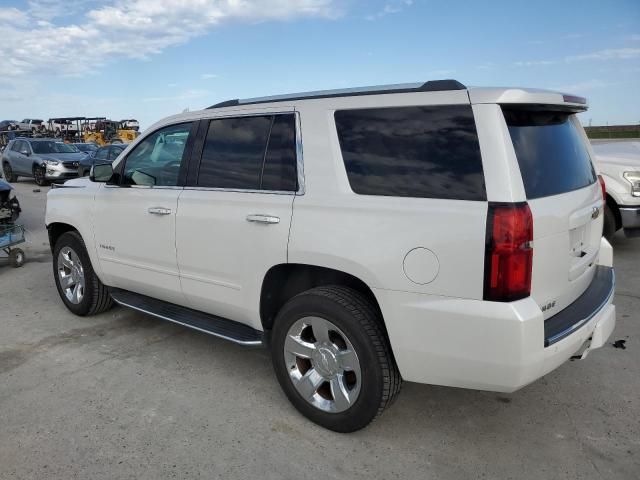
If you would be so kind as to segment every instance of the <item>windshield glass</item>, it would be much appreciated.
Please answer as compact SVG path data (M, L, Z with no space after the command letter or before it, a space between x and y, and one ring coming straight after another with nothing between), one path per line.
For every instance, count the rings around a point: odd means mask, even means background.
M83 152L92 152L97 150L98 148L96 145L92 144L77 144L76 147L79 150Z
M69 144L65 144L61 142L47 141L39 141L37 142L32 142L32 148L35 154L67 153L76 153L80 151L73 145Z
M520 168L527 198L532 199L556 195L580 189L592 184L597 180L588 150L579 128L572 120L572 115L565 112L547 111L531 111L515 108L502 108Z

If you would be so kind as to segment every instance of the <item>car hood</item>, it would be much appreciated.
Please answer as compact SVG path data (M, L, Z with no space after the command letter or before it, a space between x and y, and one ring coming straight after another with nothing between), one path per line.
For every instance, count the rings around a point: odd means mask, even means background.
M83 160L86 156L86 154L82 152L76 152L74 153L56 153L38 154L38 157L44 160L71 161L78 161Z
M596 163L608 164L625 167L640 168L640 142L625 141L620 142L602 143L594 144L593 149L596 155Z

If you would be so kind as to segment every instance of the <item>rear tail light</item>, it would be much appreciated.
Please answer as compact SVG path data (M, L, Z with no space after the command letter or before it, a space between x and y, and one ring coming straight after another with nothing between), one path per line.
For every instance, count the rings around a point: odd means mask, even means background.
M527 203L499 203L489 202L486 237L484 296L484 300L506 302L528 297L531 290L531 284L533 249L531 243L533 239L533 221L531 212Z
M601 187L603 200L605 203L606 205L606 186L603 178L602 175L598 175L598 179Z

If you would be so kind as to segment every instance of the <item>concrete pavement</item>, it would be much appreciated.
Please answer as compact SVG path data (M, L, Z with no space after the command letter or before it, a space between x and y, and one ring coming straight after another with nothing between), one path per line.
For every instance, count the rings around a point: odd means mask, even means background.
M619 233L614 242L618 284L615 301L618 311L618 324L611 340L626 339L626 350L614 348L611 343L580 361L567 363L539 381L511 395L405 383L397 402L366 430L344 436L319 428L295 412L276 383L267 350L246 350L233 344L122 308L91 318L75 317L64 308L53 283L51 258L43 223L46 188L34 194L35 183L22 179L15 185L25 213L21 218L28 230L27 263L22 269L11 269L0 259L0 479L158 479L162 478L359 479L461 479L472 478L557 479L634 479L640 476L640 239L627 240Z

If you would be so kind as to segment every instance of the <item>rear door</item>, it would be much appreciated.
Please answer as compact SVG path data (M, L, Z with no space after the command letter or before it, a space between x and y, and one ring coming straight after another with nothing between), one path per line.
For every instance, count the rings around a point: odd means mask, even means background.
M12 166L15 172L18 173L30 175L32 174L32 166L33 162L31 158L31 149L28 142L19 140L15 142L14 146L11 153Z
M202 120L189 171L187 185L180 197L176 222L176 240L182 289L190 306L196 309L242 322L260 330L259 304L261 285L266 272L273 266L287 262L287 247L294 195L298 192L297 159L296 116L293 111Z
M533 262L531 295L541 308L546 319L557 313L577 299L589 285L595 273L603 227L603 196L591 159L587 138L575 114L564 111L556 111L519 105L502 108L519 167L526 195L533 217Z

